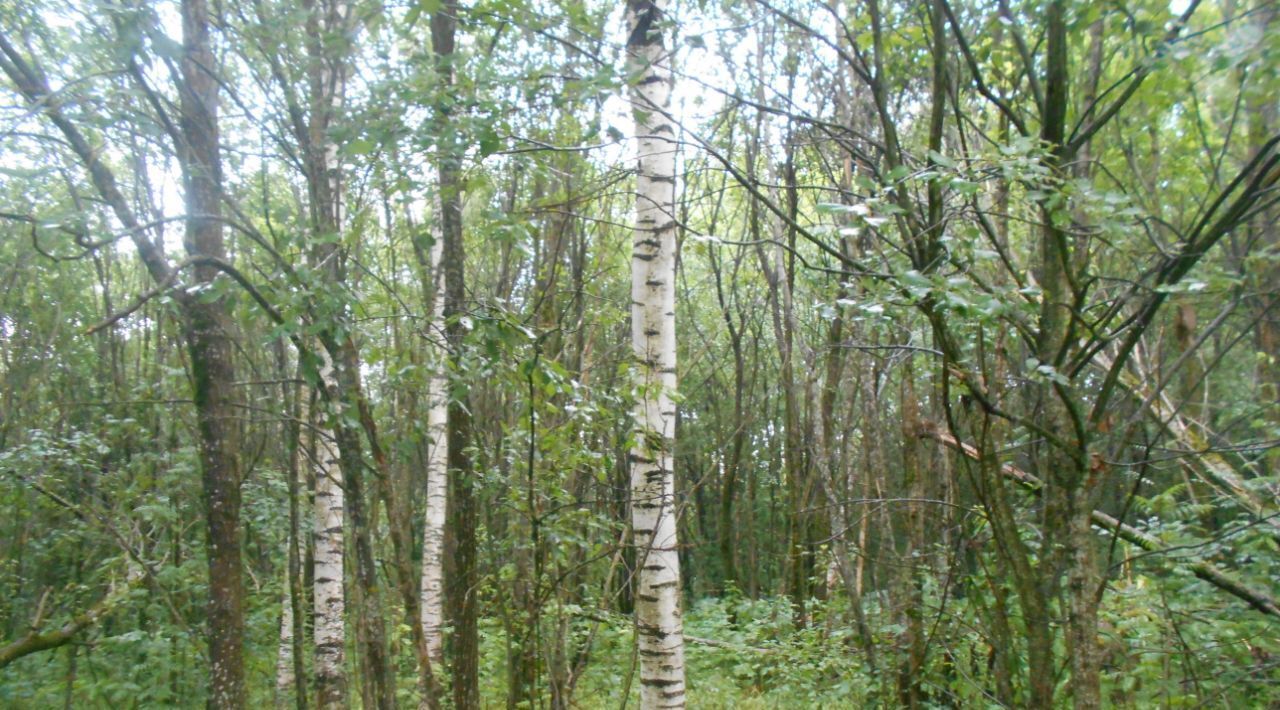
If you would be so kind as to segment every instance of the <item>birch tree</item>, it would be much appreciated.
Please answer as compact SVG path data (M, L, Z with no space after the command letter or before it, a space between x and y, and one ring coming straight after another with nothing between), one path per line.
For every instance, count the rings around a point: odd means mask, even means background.
M447 349L443 344L445 333L444 311L445 285L441 270L441 260L444 244L441 226L440 201L436 199L431 222L433 239L430 248L429 299L434 360L427 393L428 407L427 421L428 445L426 494L423 534L423 558L421 578L421 623L429 657L434 662L443 661L444 592L443 565L448 459L447 421L448 413Z
M340 416L345 402L334 394L342 392L335 369L334 355L321 346L315 351L319 359L319 385L329 392L329 411L320 411L313 430L315 487L314 618L315 673L317 682L317 702L320 708L336 708L346 706L344 553L345 493L340 479L343 475L333 429L325 423ZM342 225L343 197L343 177L335 143L329 132L344 99L348 71L345 47L330 47L348 32L349 7L339 0L307 4L307 52L310 107L306 138L307 178L311 220L316 242L312 258L325 277L336 285L343 279L338 266L339 255L335 238Z
M302 433L311 408L305 396L306 390L284 380L279 393L292 415L282 429L288 446L287 483L289 499L289 524L286 540L284 588L281 595L281 618L277 652L276 691L276 706L281 708L293 705L301 709L307 708L307 687L304 661L306 628L303 619L307 608L304 601L302 568L307 548L301 523L304 519L300 504L303 494L302 468L306 461ZM277 372L284 374L288 360L284 341L276 341Z
M635 361L634 383L636 390L634 445L630 454L632 527L638 566L635 613L639 648L642 709L685 707L684 654L673 467L676 408L673 398L676 390L675 276L676 238L675 199L675 129L669 111L673 83L669 53L662 36L667 0L628 0L627 69L637 151L637 177L632 264L632 344Z
M293 650L295 637L294 632L293 599L292 601L287 579L281 597L281 612L280 632L277 647L276 678L276 707L285 707L289 705L289 696L295 691L297 678L294 672L294 663Z
M345 640L346 601L344 587L344 493L340 480L342 474L332 430L324 425L322 413L313 427L313 468L316 480L314 502L314 634L314 654L318 704L320 708L343 707L346 703ZM326 387L336 387L332 363L324 349L318 349L322 364L319 375Z
M306 436L300 436L299 451L305 451L314 484L310 528L312 542L313 664L318 707L344 707L347 701L346 650L345 529L349 502L343 483L344 471L339 442L359 440L349 432L340 438L335 428L349 397L339 377L344 347L333 336L333 322L346 316L340 293L345 276L341 265L345 255L337 242L344 216L344 176L332 130L345 101L352 23L349 5L342 0L306 0L294 15L281 14L286 10L255 3L255 23L248 23L241 29L253 50L264 57L269 80L282 95L288 131L273 136L281 153L295 156L306 188L304 213L310 238L307 258L318 279L307 287L320 297L308 303L308 318L321 327L318 337L295 339L304 371L312 371L311 390L300 395ZM272 32L282 17L301 21L305 29L296 56L288 43L278 43Z

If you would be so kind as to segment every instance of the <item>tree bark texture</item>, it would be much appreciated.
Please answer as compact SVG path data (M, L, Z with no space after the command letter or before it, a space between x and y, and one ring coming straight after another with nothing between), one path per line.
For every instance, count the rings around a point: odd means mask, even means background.
M190 355L193 396L196 409L207 529L206 546L209 577L208 632L210 671L209 707L238 708L246 704L243 649L244 616L240 534L241 489L240 440L236 404L232 328L225 296L214 299L190 298L185 305L184 333ZM216 64L211 47L209 10L205 0L183 0L182 7L184 49L181 62L182 88L180 92L181 158L187 215L184 243L189 255L225 259L221 218L222 179L218 140L218 78L212 73ZM212 263L195 266L195 281L202 285L211 285L219 271Z
M433 662L443 662L444 594L444 539L446 520L448 453L447 429L448 409L447 349L444 342L445 334L444 312L445 284L441 269L444 242L441 226L441 203L437 198L431 221L433 238L430 249L431 315L430 338L435 352L427 394L427 432L428 436L426 506L424 515L422 568L420 589L422 626L428 654Z
M477 516L472 467L466 448L471 437L471 414L465 400L450 396L447 407L447 516L445 548L451 567L447 569L446 602L454 631L453 638L452 693L455 706L461 708L477 707L479 703L479 654L476 555L476 534ZM450 358L455 372L462 363L466 331L465 249L463 241L462 204L461 146L458 141L449 101L443 99L455 85L455 39L460 8L456 0L446 0L431 18L431 34L442 99L436 111L437 169L442 239L441 272L445 285L443 312Z
M321 708L341 708L347 705L345 653L345 632L346 600L344 588L345 500L339 456L332 428L325 424L325 414L321 412L313 427L315 488L314 505L314 560L313 575L314 613L314 671L316 679L317 705ZM332 391L337 389L332 362L324 349L317 349L322 361L319 375L324 386Z
M666 0L628 0L627 64L638 157L636 211L632 261L632 343L635 360L635 442L630 454L633 539L637 549L636 623L639 649L642 710L685 707L684 652L673 465L676 413L673 397L676 390L675 275L676 254L675 165L676 148L674 122L668 115L672 91L671 58L661 34L667 5Z

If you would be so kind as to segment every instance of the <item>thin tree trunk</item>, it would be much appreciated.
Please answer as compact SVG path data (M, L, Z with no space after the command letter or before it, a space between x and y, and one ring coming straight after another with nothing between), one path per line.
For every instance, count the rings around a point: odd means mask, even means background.
M474 497L474 477L467 448L471 435L471 416L466 400L450 396L447 419L448 501L445 552L452 566L447 572L446 600L454 630L453 642L452 692L455 706L459 708L477 707L479 703L479 644L477 618L476 526L478 514ZM458 139L448 102L441 101L435 117L438 140L437 169L441 208L442 241L441 270L445 284L443 314L451 364L456 369L461 364L466 333L465 247L463 241L461 156L463 147ZM447 95L455 84L455 39L460 8L456 0L445 0L430 20L432 40L442 95Z
M380 589L372 540L376 505L370 505L364 494L364 464L361 434L364 414L358 350L351 334L350 311L340 291L346 281L345 254L337 238L342 229L344 178L332 129L345 97L353 22L350 6L343 0L327 0L317 3L307 0L307 41L310 118L305 139L312 226L316 237L313 253L316 266L330 284L329 303L320 303L323 330L319 333L320 381L328 408L326 415L332 423L332 450L317 446L317 459L332 457L325 471L317 471L317 507L330 503L327 513L319 510L317 523L330 535L341 532L343 525L336 512L340 509L350 527L355 558L355 584L350 602L342 600L354 620L361 676L361 698L365 708L389 708L395 705L395 687L388 655ZM321 551L317 540L316 585L329 581L331 594L342 584L341 544ZM337 626L342 616L329 616L333 626L325 637L316 629L317 652L324 653L342 642ZM331 702L345 704L345 692L340 698L337 689L319 696L322 706ZM323 607L335 598L317 599L317 620L334 610ZM337 674L343 667L335 664L324 671ZM370 447L379 452L374 435L370 430Z
M363 396L359 376L359 364L355 346L350 336L342 341L335 341L331 333L323 333L325 353L336 354L331 387L326 386L330 406L335 407L334 436L342 475L341 484L344 501L344 513L349 523L355 560L355 583L348 608L355 621L355 632L362 680L360 688L363 707L384 710L395 706L395 685L388 653L377 562L374 556L372 534L376 526L372 521L375 507L368 504L364 494L364 461L360 425L352 419L361 416L360 407Z
M243 592L240 536L241 480L239 426L237 422L232 327L225 297L207 303L196 297L186 302L184 329L191 361L193 396L197 412L206 514L210 597L208 610L210 682L209 707L240 708L246 703L243 649ZM209 10L205 0L183 0L182 5L184 48L181 64L183 86L180 92L181 150L187 215L185 244L191 256L226 257L221 224L222 179L218 140L218 79L213 72L216 62L211 48ZM211 284L220 271L212 263L195 266L195 280L201 284Z
M406 607L412 606L410 623L416 628L413 634L418 660L418 686L421 708L437 708L443 693L434 674L444 663L444 550L447 503L447 416L448 396L446 331L443 317L444 281L440 265L443 246L440 203L436 193L426 222L429 226L425 234L408 211L405 217L412 233L412 243L418 268L422 304L429 316L426 336L428 377L423 398L427 405L425 453L425 506L423 514L423 556L411 606L406 596ZM407 575L412 562L406 557L401 565ZM406 521L411 514L406 510Z
M312 443L315 482L314 511L314 556L313 560L314 628L313 633L317 704L321 709L347 706L345 643L346 596L344 587L345 523L346 497L342 482L343 472L334 429L328 422L341 416L341 402L334 362L336 354L322 345L314 350L319 358L319 386L327 392L329 407L313 412ZM330 124L343 99L345 76L341 61L334 61L330 33L341 32L344 7L341 3L307 2L307 42L310 118L305 143L309 204L315 244L311 259L335 285L341 280L335 239L341 223L342 176L336 157L336 146L329 135Z
M283 708L291 706L297 679L302 676L296 674L294 664L295 638L293 581L295 577L298 539L296 532L297 457L298 449L291 433L297 431L291 424L287 423L280 428L289 449L288 454L290 458L285 472L290 498L290 526L285 539L285 578L281 594L281 611L277 652L275 691L275 707ZM276 371L281 377L287 370L282 341L275 343ZM294 414L289 405L289 385L283 384L280 389L287 413Z
M748 416L744 406L746 394L746 362L742 342L742 328L744 324L736 323L725 290L722 269L716 250L708 250L709 262L715 282L717 297L729 337L734 359L733 430L728 458L723 464L724 472L717 523L719 552L723 569L723 584L726 592L731 586L741 592L741 587L736 564L736 533L734 521L733 507L737 493L739 475L748 435ZM736 275L736 259L733 275Z
M310 409L309 398L303 395L307 390L284 381L281 386L282 397L287 404L290 420L284 428L288 443L288 468L286 472L289 496L289 530L287 542L287 566L281 625L281 636L277 670L278 707L289 705L288 695L292 692L297 710L305 710L307 706L307 688L304 655L305 644L303 559L305 555L305 539L302 532L301 500L304 490L300 476L306 455L301 434L308 420ZM277 371L283 375L286 371L287 359L284 340L278 340L277 345Z
M336 449L333 431L325 424L322 411L315 420L313 429L315 489L314 504L314 627L315 669L318 708L341 708L347 705L345 658L345 632L346 600L344 588L344 543L345 497L341 481L340 457ZM322 360L320 376L326 387L332 390L335 386L332 362L323 349L316 349Z
M676 410L673 395L676 390L675 272L676 252L675 187L675 130L668 112L672 92L671 58L663 39L667 0L628 0L627 72L637 79L629 88L638 148L636 215L632 262L632 345L636 362L636 441L631 453L631 500L633 537L637 550L636 624L639 647L642 710L685 707L684 651L673 468Z
M275 692L275 705L279 708L285 708L292 704L291 697L294 693L297 677L294 672L294 629L293 600L287 579L281 594L281 615L279 639L277 653ZM292 544L292 540L288 540L286 546Z
M430 308L431 316L430 337L433 353L430 363L432 371L427 388L427 426L428 442L426 496L423 535L423 557L420 589L422 626L428 654L433 663L443 663L444 593L444 541L446 518L448 455L447 425L448 409L447 348L444 343L445 333L444 310L446 284L440 269L444 243L442 234L440 201L436 200L431 220L432 242L430 250Z
M1042 465L1047 478L1045 523L1050 567L1043 570L1054 578L1058 566L1066 572L1066 638L1071 672L1070 687L1075 707L1085 709L1100 708L1100 658L1097 641L1098 591L1090 531L1092 471L1087 468L1089 442L1068 400L1073 394L1047 381L1041 388L1041 423L1047 430L1061 433L1073 445L1071 452L1052 444L1046 445ZM1041 208L1042 224L1039 280L1043 293L1036 354L1040 362L1056 368L1066 355L1072 333L1073 293L1070 279L1075 266L1069 257L1068 235L1045 202ZM1046 168L1061 171L1071 160L1065 144L1070 85L1066 10L1064 0L1055 0L1046 9L1045 115L1040 138L1051 148Z
M819 483L824 494L831 533L832 560L835 576L843 584L849 599L858 633L858 640L867 656L868 666L874 669L878 663L874 643L862 604L861 593L849 554L848 539L849 530L844 481L844 461L837 462L835 447L835 417L837 394L842 385L845 355L841 345L844 336L845 318L841 311L833 321L828 332L828 348L825 358L824 375L820 390L815 387L811 409L820 414L814 421L814 445ZM851 400L855 401L862 384L860 373L849 390ZM848 297L847 289L841 288L841 297ZM850 455L846 444L842 459ZM828 586L834 587L835 579Z
M923 597L925 546L924 524L925 516L922 506L925 470L916 433L920 416L914 381L915 375L911 356L903 363L900 397L901 420L903 485L910 500L907 504L907 548L902 569L902 581L907 599L904 611L906 618L906 657L899 676L899 697L903 706L916 709L928 701L924 683L924 669L926 661Z

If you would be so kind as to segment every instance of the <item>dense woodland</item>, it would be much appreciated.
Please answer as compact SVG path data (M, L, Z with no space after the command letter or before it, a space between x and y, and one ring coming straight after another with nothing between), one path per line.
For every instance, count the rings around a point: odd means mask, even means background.
M0 0L0 707L428 708L1277 707L1280 702L1280 5L1274 0L981 1L806 0Z

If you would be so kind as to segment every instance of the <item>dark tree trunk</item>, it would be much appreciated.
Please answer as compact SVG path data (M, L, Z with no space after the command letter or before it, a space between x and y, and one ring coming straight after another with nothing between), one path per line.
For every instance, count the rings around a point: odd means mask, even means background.
M209 301L191 297L185 301L183 330L191 360L192 389L197 416L207 529L206 547L209 576L208 632L210 672L209 707L238 708L246 704L243 649L243 595L240 540L241 478L231 326L225 296ZM182 7L184 50L181 65L181 152L187 214L185 244L190 256L225 259L221 215L222 190L217 121L219 83L213 72L215 62L210 44L208 7L205 0L183 0ZM197 284L211 284L219 272L211 263L194 267Z
M452 565L446 572L446 600L454 631L452 642L452 695L457 708L473 708L479 705L478 676L478 643L475 557L477 514L469 451L471 424L470 410L463 398L451 396L448 409L448 522L446 528L446 558ZM442 100L436 114L438 187L440 194L443 246L441 266L445 282L444 314L450 358L455 372L462 359L466 327L461 317L465 314L464 249L463 238L460 161L461 148L447 103ZM454 84L454 49L459 7L456 0L447 0L431 17L431 35L440 79L442 96L448 94Z

